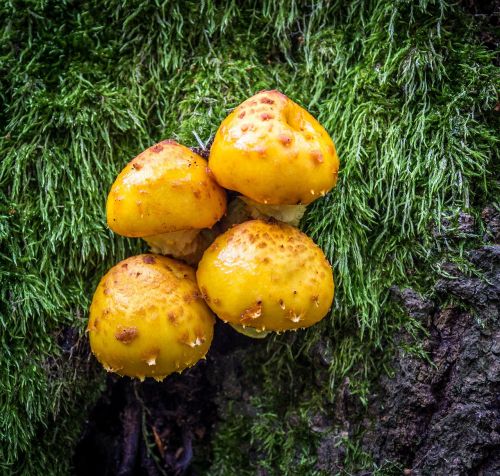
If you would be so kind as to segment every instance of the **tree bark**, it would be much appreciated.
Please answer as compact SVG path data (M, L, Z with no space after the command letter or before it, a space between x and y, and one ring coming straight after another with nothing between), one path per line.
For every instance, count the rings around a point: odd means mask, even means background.
M484 273L484 277L466 277L453 265L447 266L451 277L437 281L436 290L443 297L451 296L460 302L456 305L440 307L423 299L411 290L396 290L395 294L409 312L423 319L429 334L424 344L431 358L429 362L407 355L400 349L394 360L395 378L382 378L380 394L373 401L371 407L376 423L373 429L365 436L365 447L380 464L385 460L400 461L407 469L407 473L416 475L447 474L452 475L469 474L500 475L500 349L499 307L500 287L500 246L483 246L469 253L469 260Z

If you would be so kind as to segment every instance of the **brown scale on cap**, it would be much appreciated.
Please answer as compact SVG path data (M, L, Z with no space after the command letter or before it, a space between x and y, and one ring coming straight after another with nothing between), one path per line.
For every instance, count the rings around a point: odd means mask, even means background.
M203 299L208 303L210 303L211 299L209 295L208 294L206 287L200 287Z
M171 311L167 313L168 320L171 324L176 325L178 321L178 319L176 315L173 311Z
M99 329L99 322L100 322L97 317L92 324L92 326L89 325L87 329L87 332L91 330L94 331L100 330Z
M260 102L264 104L274 104L274 100L271 99L267 97L262 97L264 98L261 98Z
M247 324L252 321L261 317L262 313L262 302L260 301L246 309L241 313L240 318L241 323L246 324Z
M202 299L202 294L201 296L199 292L196 291L189 294L186 294L183 299L184 299L184 302L188 304Z
M188 332L183 333L179 338L178 341L182 344L190 347L193 348L200 346L204 343L206 339L204 334L200 331L199 330L194 332L194 335L192 335Z
M285 146L289 146L292 142L292 138L289 136L285 134L280 134L278 137L279 141Z
M324 161L322 153L318 150L316 150L311 152L311 156L314 161L318 164L322 164Z
M143 352L142 360L146 362L148 366L155 366L157 362L157 360L160 354L160 349L158 348L153 348L151 349L150 349L144 353Z
M133 341L138 337L138 331L136 327L127 327L125 328L119 329L115 334L115 338L119 341L125 344L129 344Z
M296 312L295 310L289 309L286 314L286 317L292 321L294 323L299 323L302 319L302 318L301 314Z

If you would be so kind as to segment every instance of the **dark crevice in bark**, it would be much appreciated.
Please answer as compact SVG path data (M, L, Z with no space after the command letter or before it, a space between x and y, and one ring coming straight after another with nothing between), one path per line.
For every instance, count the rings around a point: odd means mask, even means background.
M172 375L160 383L148 379L143 383L111 374L108 376L106 390L91 413L86 427L75 453L74 466L76 475L110 476L117 474L121 476L139 475L143 476L172 475L195 475L192 463L195 451L209 448L213 428L219 417L217 403L221 389L227 387L228 374L227 360L233 361L233 353L252 345L263 345L256 341L237 333L230 326L217 322L214 340L206 360L180 374Z

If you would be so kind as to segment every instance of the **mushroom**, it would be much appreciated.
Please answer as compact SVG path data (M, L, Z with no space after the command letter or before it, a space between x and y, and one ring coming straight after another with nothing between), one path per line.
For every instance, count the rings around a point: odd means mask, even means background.
M252 220L235 226L218 237L206 250L198 266L197 279L202 295L211 309L224 321L229 323L239 331L247 334L250 328L252 337L270 331L278 332L308 327L320 321L330 309L334 293L334 285L332 269L321 249L306 235L290 225L274 221Z
M197 253L201 255L205 241L199 231L212 227L226 211L226 196L224 191L215 181L208 170L206 161L188 148L179 144L172 140L166 140L147 149L132 160L120 173L111 188L107 201L107 224L116 233L129 237L140 237L146 240L154 252L194 261Z
M339 165L339 160L332 140L326 131L311 114L280 92L274 90L260 92L242 103L222 122L216 134L209 156L209 166L218 183L225 188L241 193L253 218L271 216L281 221L297 225L305 210L305 206L328 192L336 184Z
M167 257L151 254L144 254L125 259L110 269L100 282L95 292L90 309L88 328L92 352L106 369L121 375L139 378L152 377L160 381L173 372L180 372L204 358L211 344L215 319L202 298L196 282L195 271L188 265Z

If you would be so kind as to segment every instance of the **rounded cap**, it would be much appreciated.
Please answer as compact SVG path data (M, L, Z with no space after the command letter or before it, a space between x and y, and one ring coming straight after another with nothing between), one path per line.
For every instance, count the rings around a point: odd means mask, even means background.
M150 147L135 158L121 171L113 185L107 199L107 224L115 233L130 237L143 237L181 230L210 228L222 217L226 208L226 198L224 190L218 185L209 173L206 161L189 149L171 140L167 140Z
M234 190L259 203L279 205L307 204L324 195L336 184L339 162L333 141L317 120L304 109L283 94L277 91L262 91L241 104L223 121L217 132L210 152L209 166L219 184L227 189Z
M140 378L153 377L159 380L172 373L189 367L205 356L211 344L215 319L199 293L194 270L190 267L177 261L160 255L145 254L128 258L111 268L100 282L95 292L91 306L88 327L92 351L107 370L123 375Z
M294 227L278 222L266 222L259 220L253 220L235 226L218 237L206 251L198 266L197 277L200 289L208 305L223 320L232 324L252 327L262 331L267 330L281 331L306 327L313 325L324 317L332 304L334 289L332 269L322 251L311 239Z

